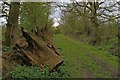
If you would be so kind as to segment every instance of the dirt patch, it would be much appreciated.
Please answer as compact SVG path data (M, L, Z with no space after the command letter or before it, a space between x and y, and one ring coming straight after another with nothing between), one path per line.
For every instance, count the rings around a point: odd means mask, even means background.
M81 74L83 78L95 78L94 74L92 74L92 72L88 69L81 66L82 65L85 63L81 61L79 57L77 60L78 65L79 63L81 67L81 69L77 68L79 70L81 71L79 72L83 72Z
M108 63L100 58L97 57L93 55L89 55L91 54L89 53L90 54L86 53L90 58L96 62L96 64L98 64L104 71L108 71L111 72L111 76L109 77L117 78L118 76L118 69L116 69L108 65Z

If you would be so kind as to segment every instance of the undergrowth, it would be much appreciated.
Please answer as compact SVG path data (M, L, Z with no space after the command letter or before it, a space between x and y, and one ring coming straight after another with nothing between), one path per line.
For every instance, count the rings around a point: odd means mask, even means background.
M114 38L112 39L108 39L110 40L106 41L100 45L99 44L98 49L102 50L103 51L107 52L107 51L114 55L118 55L118 47L119 43L118 38Z
M21 78L25 80L31 78L64 78L62 77L67 78L66 72L65 72L63 68L62 70L62 66L56 70L51 72L49 71L48 67L43 68L45 69L40 69L39 67L35 66L29 66L23 65L25 66L18 65L15 70L9 73L9 77L12 78Z

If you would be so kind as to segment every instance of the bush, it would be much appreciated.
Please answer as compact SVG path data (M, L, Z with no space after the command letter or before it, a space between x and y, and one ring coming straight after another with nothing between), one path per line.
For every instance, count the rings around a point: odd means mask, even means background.
M10 72L9 76L12 78L25 78L23 79L32 78L47 78L49 74L48 68L47 67L44 69L40 69L39 67L35 67L25 66L26 65L22 66L18 65L20 66L17 66L15 70L11 72Z
M112 38L114 39L110 39L102 44L99 48L99 49L104 51L108 51L113 54L115 55L119 55L118 54L117 50L118 52L118 47L119 43L118 38Z
M13 48L9 47L6 46L2 48L3 53L4 52L8 52L12 50L12 49Z
M48 67L43 68L45 69L39 69L41 68L34 66L35 67L30 66L27 66L23 65L25 66L18 65L15 70L9 73L9 77L12 78L21 78L25 79L32 78L64 78L62 77L67 78L67 76L66 72L65 72L62 70L60 69L64 66L60 66L62 67L57 70L52 72L51 73L48 69Z

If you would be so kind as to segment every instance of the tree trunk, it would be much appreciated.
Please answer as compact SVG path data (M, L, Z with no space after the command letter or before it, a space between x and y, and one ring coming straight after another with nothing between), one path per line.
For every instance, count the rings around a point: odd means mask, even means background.
M93 2L95 3L91 3L91 10L92 8L91 13L91 20L93 25L92 25L93 27L92 38L93 36L92 43L94 45L100 42L100 36L97 34L99 34L98 29L98 23L97 14L97 10L99 6L98 7L98 2Z
M83 22L84 26L84 34L88 35L88 37L91 33L90 29L87 22L88 19L84 16L83 19L82 17L84 24Z
M5 45L10 47L13 46L13 45L16 40L16 37L17 33L16 35L18 24L19 13L20 3L18 2L12 2L10 6L10 8L8 20L7 26L5 34Z
M82 17L82 18L84 22L84 30L85 34L90 35L90 30L87 22L88 20L87 14L88 16L86 5L88 4L85 2L83 2L84 6L84 13Z

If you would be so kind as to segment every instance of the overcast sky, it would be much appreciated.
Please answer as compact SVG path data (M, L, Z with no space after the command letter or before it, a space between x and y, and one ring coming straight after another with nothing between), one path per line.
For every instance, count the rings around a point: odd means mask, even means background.
M6 20L4 17L0 17L0 26L5 24ZM2 5L1 7L2 1L0 1L0 16L2 12Z

